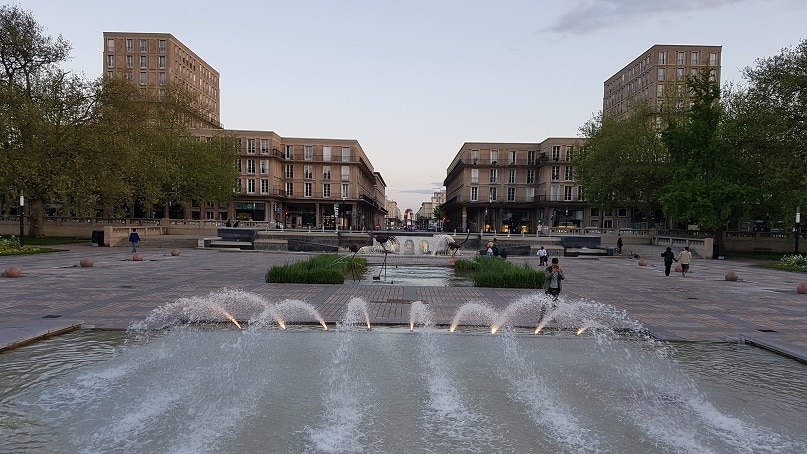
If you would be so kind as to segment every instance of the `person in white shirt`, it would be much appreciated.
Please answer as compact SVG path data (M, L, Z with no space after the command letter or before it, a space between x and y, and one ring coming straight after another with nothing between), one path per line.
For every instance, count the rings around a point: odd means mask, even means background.
M682 272L682 277L686 277L688 271L691 263L692 255L690 251L689 252L689 247L686 247L679 253L678 260L681 266Z

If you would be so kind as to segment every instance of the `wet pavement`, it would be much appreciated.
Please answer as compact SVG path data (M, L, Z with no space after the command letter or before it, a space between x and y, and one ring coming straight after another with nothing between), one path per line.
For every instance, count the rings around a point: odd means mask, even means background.
M133 323L144 320L153 310L183 297L204 296L224 289L241 290L259 295L269 303L295 298L313 305L329 325L341 319L351 298L358 297L365 299L372 324L408 324L411 301L426 302L437 324L449 324L458 308L468 302L483 303L500 310L522 297L534 295L536 290L462 287L417 287L380 283L376 285L331 285L267 284L264 276L270 267L308 258L309 254L181 248L179 256L172 256L169 248L140 248L145 260L135 262L128 248L107 248L78 244L59 246L64 252L37 255L0 257L0 272L13 265L23 270L20 278L0 278L0 350L19 345L47 334L75 328L124 329ZM807 295L796 293L797 284L807 281L807 274L759 268L756 261L695 259L686 279L677 272L665 277L660 246L632 246L632 250L648 261L647 267L625 256L560 258L566 276L562 295L568 299L583 299L611 305L642 324L655 337L666 340L718 342L743 340L807 362ZM388 255L387 267L416 264L449 265L448 256ZM508 257L508 261L538 266L538 257ZM733 282L725 279L727 272L735 272L740 278ZM93 267L80 267L81 259L92 259ZM366 256L371 263L381 263L382 256Z

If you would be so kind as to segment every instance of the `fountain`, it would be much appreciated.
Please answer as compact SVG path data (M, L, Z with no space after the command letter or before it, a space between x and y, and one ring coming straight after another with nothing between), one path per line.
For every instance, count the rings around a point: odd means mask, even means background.
M713 452L804 452L807 448L807 380L803 365L741 344L676 346L647 337L640 324L612 307L588 301L547 300L541 293L514 302L501 310L470 301L456 310L450 327L435 325L435 315L442 309L423 301L411 302L407 326L372 326L368 302L354 297L342 310L340 322L328 327L315 307L297 299L272 302L249 292L224 289L202 297L181 299L160 307L126 333L86 331L59 337L3 354L4 371L0 376L0 441L7 452L456 452Z

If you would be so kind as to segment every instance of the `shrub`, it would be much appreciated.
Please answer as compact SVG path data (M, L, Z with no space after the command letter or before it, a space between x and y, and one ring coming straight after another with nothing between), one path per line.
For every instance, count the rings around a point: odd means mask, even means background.
M311 257L307 260L281 266L274 266L269 269L266 275L266 282L285 283L330 284L343 284L346 276L351 275L351 265L359 273L363 273L366 268L366 258L354 258L350 256L342 256L335 254L323 254Z
M799 254L800 255L786 255L781 258L781 263L786 266L796 268L807 268L807 256Z
M455 263L455 271L468 275L472 278L474 286L481 287L504 288L530 288L534 289L543 288L546 280L545 272L532 269L527 263L517 266L498 257L478 256L472 261L460 260Z

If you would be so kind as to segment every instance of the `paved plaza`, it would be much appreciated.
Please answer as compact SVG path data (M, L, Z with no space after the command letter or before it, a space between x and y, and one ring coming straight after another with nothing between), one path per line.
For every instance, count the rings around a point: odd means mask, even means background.
M13 265L22 269L21 278L0 278L0 350L46 334L79 326L102 329L124 329L132 323L144 320L155 309L184 297L203 296L225 289L241 290L262 296L269 304L295 298L313 305L329 325L341 319L350 298L359 297L365 299L372 324L408 324L410 304L414 301L426 302L437 324L449 324L458 308L469 301L483 303L500 310L524 296L533 295L536 290L459 287L412 287L387 284L371 285L329 285L267 284L264 277L269 267L304 259L307 254L184 248L174 257L168 248L140 248L145 260L134 262L128 248L98 248L85 243L58 247L66 252L34 255L0 257L0 272ZM640 267L637 260L624 257L560 258L566 277L562 294L569 300L583 299L611 305L641 323L655 337L666 340L719 342L744 340L807 362L807 295L797 293L798 282L807 281L806 274L763 269L750 260L695 260L688 278L675 273L666 278L658 246L632 248L650 263ZM389 255L388 267L421 263L448 265L448 257ZM509 261L539 266L537 257L508 257ZM727 281L724 276L730 271L738 273L739 281ZM94 266L81 268L78 263L88 257ZM383 258L368 256L369 262L379 262Z

